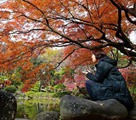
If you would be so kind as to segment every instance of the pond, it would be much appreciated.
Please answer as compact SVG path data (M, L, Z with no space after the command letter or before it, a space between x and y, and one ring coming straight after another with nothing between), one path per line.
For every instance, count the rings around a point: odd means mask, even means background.
M23 118L33 120L36 116L38 114L41 112L50 111L59 111L59 100L57 99L40 99L42 100L36 99L38 100L34 99L36 100L18 100L17 107L17 113L16 118Z

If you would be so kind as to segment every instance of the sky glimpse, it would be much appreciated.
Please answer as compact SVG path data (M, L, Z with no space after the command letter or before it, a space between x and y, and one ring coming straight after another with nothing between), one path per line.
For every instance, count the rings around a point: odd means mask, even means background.
M2 3L8 0L0 0L0 3Z

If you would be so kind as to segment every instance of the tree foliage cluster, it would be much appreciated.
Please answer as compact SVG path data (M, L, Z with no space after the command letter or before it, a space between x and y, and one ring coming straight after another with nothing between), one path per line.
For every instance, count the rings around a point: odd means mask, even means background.
M136 45L130 38L130 34L136 30L136 0L71 0L9 0L4 3L0 5L0 52L0 72L3 73L15 69L20 66L23 71L21 74L26 83L35 83L35 81L39 79L42 74L46 72L46 79L50 79L52 69L57 69L62 66L65 65L68 71L72 69L75 69L82 65L87 65L92 64L91 57L91 50L102 48L107 52L108 52L114 48L121 52L125 59L128 59L128 66L133 62L131 61L136 61ZM48 48L54 48L54 47L60 50L60 54L55 57L46 57L46 60L35 64L32 62L41 56L49 53ZM68 77L68 81L73 79L70 73L66 71ZM63 48L62 50L59 49Z

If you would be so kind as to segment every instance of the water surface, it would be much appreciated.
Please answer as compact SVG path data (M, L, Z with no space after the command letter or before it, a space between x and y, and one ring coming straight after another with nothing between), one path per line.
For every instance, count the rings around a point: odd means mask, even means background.
M36 116L38 114L41 112L52 111L59 111L59 100L55 99L40 99L42 100L36 99L38 100L34 99L36 100L18 100L16 120L21 120L28 119L33 120Z

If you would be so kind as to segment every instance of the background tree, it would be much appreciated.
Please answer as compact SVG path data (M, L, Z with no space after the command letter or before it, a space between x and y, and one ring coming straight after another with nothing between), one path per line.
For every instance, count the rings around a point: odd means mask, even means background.
M0 24L1 28L0 35L1 44L0 63L1 69L12 69L18 65L23 66L24 70L33 66L30 62L31 58L37 57L45 52L45 48L52 47L57 47L59 48L64 47L66 52L58 64L52 68L57 68L61 63L69 57L71 57L74 65L76 66L84 62L87 64L87 60L90 61L90 59L88 59L90 52L84 52L87 50L91 51L92 49L104 48L106 52L113 48L115 48L125 55L129 61L136 61L136 44L130 40L130 34L131 32L135 31L136 19L136 1L134 0L78 0L15 0L9 0L1 5L0 8L1 15L0 18ZM80 58L84 60L80 60L76 61L76 58ZM46 66L41 65L43 69ZM40 67L36 69L37 70L41 69ZM37 72L32 71L36 74ZM68 46L71 48L70 50Z
M120 51L134 60L136 55L135 51L136 47L134 43L130 40L129 35L131 32L135 30L135 24L136 22L134 18L136 17L135 12L135 1L131 0L130 1L122 0L81 0L83 1L73 0L70 1L66 0L45 0L47 1L42 0L38 1L39 0L11 0L2 5L1 12L1 26L2 30L1 31L2 39L8 39L2 37L5 35L13 41L17 41L22 40L26 42L30 41L34 43L34 45L30 45L29 49L34 50L38 48L49 47L62 47L72 45L76 46L80 48L85 48L90 50L98 48L103 48L109 46L115 47ZM3 20L7 21L4 24Z

